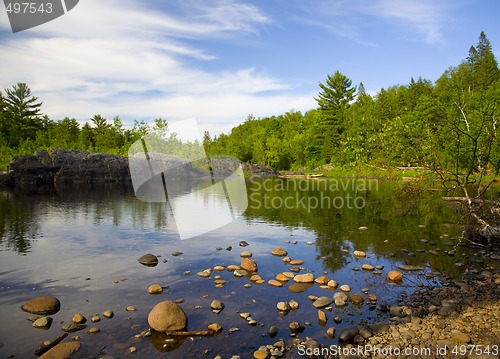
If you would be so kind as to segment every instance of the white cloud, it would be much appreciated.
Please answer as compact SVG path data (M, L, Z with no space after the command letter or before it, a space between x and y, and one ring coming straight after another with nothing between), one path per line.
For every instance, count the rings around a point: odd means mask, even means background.
M247 34L253 35L272 21L255 6L227 0L211 2L187 1L172 15L145 7L146 3L127 0L110 0L103 2L88 0L81 2L69 13L51 22L18 34L10 34L0 39L1 64L0 69L0 87L9 87L18 82L27 82L34 94L44 101L43 111L56 119L67 116L85 120L98 113L109 116L119 115L123 118L174 118L178 120L195 116L201 122L213 121L212 130L219 133L218 124L229 130L224 124L234 119L233 126L257 108L274 113L283 111L285 106L298 107L302 99L275 94L262 97L260 93L285 91L292 86L250 67L214 72L202 70L200 62L217 61L219 55L199 46L195 40L212 39L224 41ZM5 17L0 26L6 28Z

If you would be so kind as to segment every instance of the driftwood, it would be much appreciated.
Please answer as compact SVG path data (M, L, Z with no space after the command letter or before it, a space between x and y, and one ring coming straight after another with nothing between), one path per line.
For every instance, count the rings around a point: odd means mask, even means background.
M68 333L64 333L64 334L60 336L53 341L46 345L42 343L35 351L34 353L35 355L40 356L58 344L65 338L68 336Z
M209 330L207 331L168 331L164 333L168 336L212 336L217 332Z

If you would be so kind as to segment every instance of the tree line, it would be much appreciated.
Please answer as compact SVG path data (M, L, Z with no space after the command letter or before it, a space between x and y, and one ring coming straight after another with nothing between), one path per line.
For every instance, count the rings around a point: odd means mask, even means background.
M255 118L251 115L228 133L212 137L205 132L204 145L209 155L226 154L234 156L245 162L263 164L281 170L311 169L326 164L346 168L366 165L384 167L398 166L439 167L458 172L488 168L498 171L500 164L500 151L497 133L500 97L500 72L489 41L483 31L476 46L471 46L467 57L460 65L448 68L436 82L420 78L413 79L407 84L383 88L374 96L367 93L362 83L355 87L346 75L338 71L327 77L325 82L319 84L319 92L316 99L318 106L304 113L292 110L278 116ZM42 104L25 83L19 83L0 94L0 166L5 167L14 155L31 154L38 149L63 148L126 155L131 144L146 134L167 124L165 120L157 119L154 126L149 126L144 122L135 121L133 128L125 128L119 117L108 120L97 114L82 126L72 117L55 122L41 112Z

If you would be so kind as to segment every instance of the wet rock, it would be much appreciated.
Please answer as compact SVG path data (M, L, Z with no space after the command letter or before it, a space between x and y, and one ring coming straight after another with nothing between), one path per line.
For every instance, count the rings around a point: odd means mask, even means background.
M249 258L253 256L253 253L250 251L244 251L240 253L240 257L245 258Z
M324 311L318 309L318 318L320 322L325 323L327 322L327 318L325 312L322 312Z
M389 281L398 283L402 281L403 277L403 275L401 272L395 271L390 271L388 274L388 279Z
M275 326L271 326L268 333L270 337L272 337L276 336L278 332L278 328Z
M239 244L239 246L244 247L248 246L250 244L245 241L240 241Z
M74 323L71 323L63 325L61 329L66 332L70 333L82 330L87 327L85 326L87 325Z
M222 330L222 326L220 324L216 323L211 323L213 324L209 324L207 327L208 330L218 333L219 332Z
M255 261L248 258L244 258L241 262L240 267L250 273L256 272L259 270Z
M283 248L281 247L276 247L272 252L272 255L279 256L285 256L289 253Z
M315 278L314 282L320 285L327 285L329 281L329 278L326 276L322 276Z
M218 313L224 309L224 304L218 300L213 300L210 305L211 308L214 313Z
M57 313L60 309L60 302L57 298L48 296L41 296L43 297L38 297L31 300L22 305L21 308L23 311L28 312L33 314L44 315L49 315Z
M280 311L287 312L291 310L289 303L285 302L278 302L277 305L277 309Z
M268 351L263 349L258 349L260 350L255 351L253 355L253 358L258 359L265 359L269 357L269 353Z
M159 332L163 332L177 330L182 330L186 328L187 324L187 318L184 312L180 306L174 302L170 301L164 301L157 304L150 312L148 316L148 322L151 328Z
M300 265L304 264L304 261L302 260L293 260L288 263L291 265Z
M213 269L216 271L221 272L225 270L225 267L220 265L215 265Z
M357 229L361 231L365 231L369 228L365 226L361 226Z
M311 338L307 338L304 344L305 348L312 352L316 351L320 349L320 347L319 343L315 340Z
M316 308L322 308L327 306L331 304L334 301L330 298L325 296L321 296L323 297L320 297L313 302L313 306Z
M288 302L288 305L289 303L291 309L294 310L300 309L299 308L299 303L295 300L293 299Z
M366 253L363 251L357 250L356 249L353 253L355 257L363 258L366 257Z
M91 317L91 322L93 323L100 322L101 318L97 315Z
M329 280L327 284L327 286L333 289L336 289L338 286L338 282L332 279L333 280Z
M314 282L314 275L311 273L307 273L303 274L299 274L293 277L294 282L299 283L310 283Z
M86 319L82 314L78 313L73 316L72 321L74 323L80 324L84 324L86 321Z
M238 269L233 271L233 275L236 277L241 277L245 276L249 274L245 269Z
M346 301L340 298L335 298L334 301L335 306L337 307L341 307L346 305Z
M103 314L104 317L110 319L108 318L112 318L114 315L113 311L109 310L106 310Z
M288 282L290 278L282 273L280 273L276 275L276 280L280 281L281 282Z
M236 265L232 264L234 265L229 265L227 268L228 271L233 272L236 270L240 269L240 267Z
M158 257L150 253L149 253L142 256L138 259L139 263L145 266L152 267L156 266L158 263Z
M350 300L353 304L357 304L357 305L365 303L364 302L364 298L359 294L357 293L355 293L350 296Z
M154 294L159 294L163 293L163 289L160 284L153 284L149 286L147 290L149 294L156 295Z
M362 266L362 270L369 271L373 271L375 269L372 265L368 264L363 264Z
M283 285L283 283L279 281L272 279L273 280L269 280L268 283L269 284L275 287L282 287Z
M90 329L86 331L86 334L96 334L100 332L100 328L96 327L94 327L90 328Z
M350 286L346 284L345 284L341 286L340 285L340 290L344 292L350 292L351 290Z
M416 271L423 270L423 267L414 265L402 265L398 266L399 269L405 271Z
M135 306L127 306L126 309L126 311L130 312L132 311L136 311L136 310Z
M339 341L345 343L352 342L354 339L359 333L358 328L353 327L349 327L341 330L339 334Z
M48 317L41 317L37 319L32 323L33 327L38 328L46 329L50 328L52 322L52 318Z
M335 327L329 327L326 332L326 335L330 338L334 338L335 334Z
M80 348L81 344L77 340L72 342L66 342L60 343L55 346L48 351L38 358L42 359L67 359L71 357L73 353L77 352Z
M300 323L296 321L289 323L289 329L293 332L298 332L302 330L303 328L300 324Z
M170 254L173 256L179 256L183 254L183 252L175 251Z

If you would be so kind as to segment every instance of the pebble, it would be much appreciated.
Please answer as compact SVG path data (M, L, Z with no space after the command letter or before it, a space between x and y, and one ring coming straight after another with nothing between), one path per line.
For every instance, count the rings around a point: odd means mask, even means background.
M278 327L274 326L271 326L268 333L270 337L273 337L277 335L278 331Z
M152 267L156 266L158 263L158 257L150 253L149 253L142 256L138 259L139 263L145 266Z
M280 281L281 282L288 282L290 278L282 273L280 273L276 275L276 280Z
M373 271L375 269L372 265L368 264L363 264L362 267L363 270L368 271Z
M360 294L356 293L355 293L350 296L350 301L354 304L362 304L364 303L364 299Z
M330 338L334 338L335 334L335 327L329 327L326 332L326 335Z
M334 301L330 298L325 296L323 296L318 298L313 302L313 306L316 308L322 308L327 306L331 304Z
M156 294L161 294L163 291L163 289L160 284L155 284L157 283L150 285L147 290L149 294L155 295Z
M21 309L26 312L39 315L50 315L54 314L58 312L60 308L60 302L57 298L53 297L45 296L41 296L43 297L38 297L31 300L25 303L21 307Z
M388 274L388 280L392 282L401 282L403 278L403 274L401 272L395 271L390 271Z
M339 289L344 292L350 292L351 290L350 286L346 284L345 284L341 286L340 287Z
M258 271L258 269L257 265L255 261L248 258L245 258L241 261L240 266L240 267L250 273L253 273Z
M284 302L282 301L277 303L277 309L280 311L287 312L291 310L291 307L288 302Z
M239 246L244 247L248 246L249 244L248 242L244 241L240 241L239 244Z
M78 313L73 316L72 321L73 323L82 324L86 322L86 319L82 314Z
M293 260L288 263L291 265L300 265L304 264L304 261L302 260Z
M222 326L218 323L212 323L207 326L208 330L212 331L216 333L222 331Z
M240 253L240 257L245 258L249 258L253 256L253 253L250 251L244 251Z
M355 250L353 253L355 257L363 258L366 257L366 252L358 250Z
M318 309L318 317L319 321L325 323L327 322L327 318L325 312L322 312L324 311Z
M37 319L32 323L33 327L38 328L43 328L47 329L50 328L52 321L53 320L49 317L45 317L45 316Z
M276 247L271 253L276 256L286 256L288 253L284 248L280 247Z
M224 304L218 300L213 300L210 305L211 308L214 313L218 313L224 309Z
M96 327L93 327L86 331L87 334L96 334L100 332L100 328Z
M211 270L206 270L202 271L197 273L197 274L199 277L206 278L210 277L211 274Z
M110 319L108 318L112 318L114 315L113 311L109 310L106 310L103 314L104 317Z
M299 309L299 303L295 300L293 299L288 302L288 303L290 306L292 310L296 310Z
M303 274L299 274L293 277L294 282L299 283L310 283L314 282L314 275L311 273L307 273Z
M258 349L260 350L255 351L253 355L254 358L257 359L264 359L268 358L269 354L270 353L266 350L262 350Z
M267 283L275 287L282 287L283 285L283 283L277 280L271 279L273 280L269 280Z
M136 311L136 308L133 306L128 306L126 307L126 311L132 312L130 311Z

